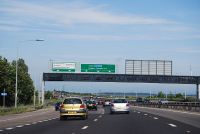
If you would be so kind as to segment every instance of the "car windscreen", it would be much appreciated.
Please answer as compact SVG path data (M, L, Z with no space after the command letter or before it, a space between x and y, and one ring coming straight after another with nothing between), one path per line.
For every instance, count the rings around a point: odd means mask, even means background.
M126 103L128 102L124 99L117 99L112 102L114 103Z
M75 98L71 98L69 99L65 99L63 103L64 104L82 104L82 101L79 99Z

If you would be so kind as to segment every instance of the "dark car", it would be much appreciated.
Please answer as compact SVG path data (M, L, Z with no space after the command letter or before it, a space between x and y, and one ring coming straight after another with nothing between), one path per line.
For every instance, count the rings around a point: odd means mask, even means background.
M62 103L61 102L57 102L55 105L55 111L61 110L60 109L60 107Z
M86 103L88 111L89 110L97 110L97 105L96 101L90 101L92 100L86 102Z

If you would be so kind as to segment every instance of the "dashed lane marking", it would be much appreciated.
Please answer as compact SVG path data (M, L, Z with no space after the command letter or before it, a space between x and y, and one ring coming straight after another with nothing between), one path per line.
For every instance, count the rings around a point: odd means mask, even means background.
M89 126L85 126L81 128L84 130L88 128L88 127Z
M172 127L178 127L176 125L172 124L167 124Z
M95 122L99 120L98 119L94 119Z
M152 117L156 120L159 118L156 117Z
M99 118L103 117L101 116L103 115L99 115Z
M146 116L149 114L144 114Z
M136 112L139 114L140 114L140 112Z
M3 130L0 130L0 132L3 132Z
M37 124L37 122L33 122L32 124L35 125L33 124Z
M6 128L6 130L11 130L15 128L13 128Z
M20 128L24 126L25 125L19 125L15 127Z
M27 126L32 125L30 124L24 124Z
M187 131L185 132L190 133L192 131Z

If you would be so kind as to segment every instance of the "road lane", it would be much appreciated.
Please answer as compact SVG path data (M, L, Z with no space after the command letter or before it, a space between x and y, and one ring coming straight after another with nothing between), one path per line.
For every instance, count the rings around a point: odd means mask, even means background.
M26 133L33 134L37 134L35 133L42 134L54 134L59 132L59 134L66 134L66 132L69 133L75 133L76 130L81 128L88 124L92 124L94 121L94 119L98 118L98 116L104 113L104 109L101 108L97 110L99 111L89 111L89 116L87 120L83 120L79 118L69 118L68 120L60 121L59 118L59 112L54 111L53 110L52 115L56 116L56 117L43 120L40 120L32 123L28 125L28 123L27 123L23 125L19 125L5 128L5 127L0 129L0 133L11 134L28 134ZM24 123L24 120L23 122L19 122L20 124ZM45 115L46 114L42 115L45 116ZM48 117L47 115L46 119ZM10 122L5 122L8 123Z
M174 120L180 121L180 122L194 126L200 128L200 113L190 112L179 111L175 110L161 109L157 108L153 108L143 107L133 106L132 108L139 111L153 114L168 118Z
M109 112L109 108L106 108L105 113L102 118L98 122L91 124L89 128L83 132L81 133L84 134L93 134L91 133L100 134L127 134L150 134L148 133L157 134L161 134L159 133L166 134L182 134L190 132L192 134L198 134L200 131L198 128L180 123L180 122L161 117L151 114L150 113L150 116L143 115L147 113L133 111L132 110L130 114L118 114L110 115Z
M89 111L89 117L87 120L75 119L71 119L63 121L60 121L59 118L45 121L38 123L25 126L17 128L13 128L9 130L0 130L0 134L37 134L35 133L44 134L57 134L55 133L64 134L147 134L151 133L156 134L188 134L186 133L195 134L199 134L200 130L199 128L184 124L180 122L162 117L157 115L140 111L133 109L130 114L116 114L110 115L109 108L110 107L106 107L105 110L103 108L99 107L98 111Z

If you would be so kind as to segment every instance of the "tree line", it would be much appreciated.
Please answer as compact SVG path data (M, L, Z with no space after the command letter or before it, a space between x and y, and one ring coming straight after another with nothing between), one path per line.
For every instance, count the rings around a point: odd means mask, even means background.
M1 56L0 57L0 93L3 93L4 89L7 94L5 103L7 107L8 106L12 106L14 105L15 97L15 92L16 74L16 60L11 61L13 62L7 62L9 61L5 58ZM28 66L26 65L24 60L20 58L20 59L17 60L18 68L18 104L22 104L26 105L32 103L33 101L34 87L33 82L28 71ZM3 103L3 96L0 96L0 104L2 107Z

